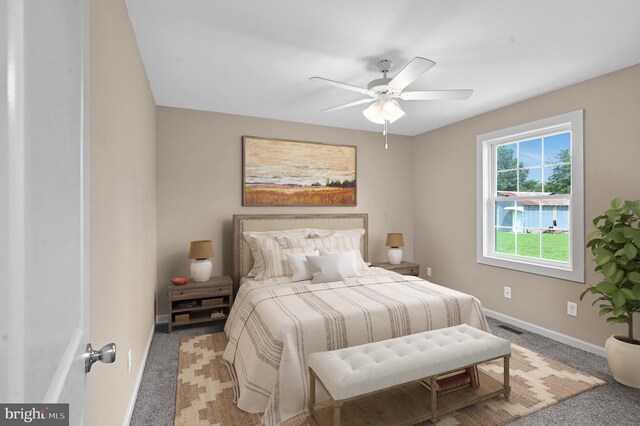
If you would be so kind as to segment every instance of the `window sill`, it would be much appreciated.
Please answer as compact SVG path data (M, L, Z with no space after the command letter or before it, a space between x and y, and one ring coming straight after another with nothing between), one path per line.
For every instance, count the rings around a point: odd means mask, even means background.
M582 283L584 283L584 270L574 270L568 267L539 265L524 261L512 260L486 256L478 256L477 263L509 269L561 279Z

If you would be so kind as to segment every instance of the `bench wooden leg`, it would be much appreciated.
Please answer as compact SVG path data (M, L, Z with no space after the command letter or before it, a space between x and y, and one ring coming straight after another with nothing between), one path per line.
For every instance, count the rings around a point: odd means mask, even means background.
M338 401L334 401L333 404L333 425L335 426L339 426L340 424L340 413L341 405L342 403Z
M430 421L435 424L438 420L437 397L437 376L433 376L429 378L429 382L431 390L431 404L432 416Z
M504 376L503 380L505 392L504 394L507 399L509 398L511 390L510 383L510 358L511 354L504 356Z

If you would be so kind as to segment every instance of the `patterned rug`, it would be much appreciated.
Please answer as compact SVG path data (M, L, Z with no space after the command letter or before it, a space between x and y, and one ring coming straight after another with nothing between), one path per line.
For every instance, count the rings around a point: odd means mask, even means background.
M511 396L508 401L501 396L454 412L441 418L437 425L502 425L601 385L603 381L516 345L512 344L511 371ZM177 388L175 426L218 425L248 426L260 424L260 415L246 413L234 406L232 382L226 367L220 361L227 342L224 332L182 339L180 343L179 364ZM502 359L479 366L483 371L502 382ZM305 412L284 423L289 426L318 424Z

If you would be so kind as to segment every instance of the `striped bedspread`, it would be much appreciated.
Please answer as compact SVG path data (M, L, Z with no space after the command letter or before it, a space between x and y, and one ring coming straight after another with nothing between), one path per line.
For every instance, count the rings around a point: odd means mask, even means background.
M336 349L465 323L488 332L488 326L479 301L474 297L414 277L404 276L377 268L370 268L370 275L351 278L344 281L323 284L312 284L308 281L292 283L286 278L263 281L250 281L242 285L225 327L225 331L229 340L223 358L234 380L238 408L256 414L264 411L263 424L275 425L306 410L309 396L307 359L311 353Z

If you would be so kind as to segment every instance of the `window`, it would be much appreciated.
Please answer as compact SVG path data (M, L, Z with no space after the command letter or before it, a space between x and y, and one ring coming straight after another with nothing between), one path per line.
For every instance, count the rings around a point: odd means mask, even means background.
M534 122L477 136L478 188L477 211L478 218L477 261L481 263L570 280L584 282L584 223L583 192L583 111L579 110Z

